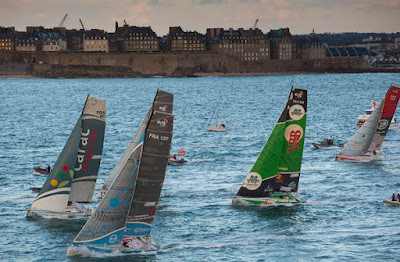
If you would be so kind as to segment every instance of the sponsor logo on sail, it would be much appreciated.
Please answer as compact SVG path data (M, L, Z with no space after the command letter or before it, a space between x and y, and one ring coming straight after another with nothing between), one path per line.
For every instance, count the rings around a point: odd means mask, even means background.
M114 234L109 237L109 242L111 243L115 243L117 241L118 237L118 236Z
M166 112L167 108L168 108L167 105L163 105L165 106L160 106L159 109L160 111L165 112Z
M285 138L288 142L288 148L287 153L293 152L299 148L300 141L304 134L303 128L300 126L296 124L292 124L292 125L287 126L285 130Z
M69 182L73 179L74 175L74 171L70 169L69 169L67 165L64 165L61 170L65 172L57 172L55 177L50 181L50 185L53 187L61 188L69 184Z
M299 99L302 98L303 94L303 93L301 90L299 93L295 93L294 96Z
M168 120L166 119L162 119L164 120L158 120L157 123L159 125L162 127L165 127L168 122Z
M261 175L255 172L249 172L244 182L244 186L248 189L250 190L254 190L258 189L261 185L262 181Z
M297 186L295 182L293 180L291 183L290 182L288 186L291 188L292 191L296 189Z
M389 124L388 120L384 119L381 119L379 122L378 127L376 127L380 130L384 130L388 125Z
M296 104L291 107L290 106L289 112L289 116L294 120L298 120L302 118L305 112L304 107Z
M278 173L276 176L276 182L279 183L283 183L284 176L282 174Z

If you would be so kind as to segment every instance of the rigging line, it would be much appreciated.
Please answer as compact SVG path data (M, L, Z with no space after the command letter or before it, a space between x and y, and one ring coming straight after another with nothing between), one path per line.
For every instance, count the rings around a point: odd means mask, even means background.
M215 109L212 115L208 124L208 126L209 126L212 120L215 113L216 109Z

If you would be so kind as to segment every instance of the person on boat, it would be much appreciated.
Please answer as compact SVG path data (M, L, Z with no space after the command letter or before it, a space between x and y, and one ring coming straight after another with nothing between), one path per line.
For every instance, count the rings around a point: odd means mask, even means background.
M392 197L392 201L396 201L395 194L393 192Z
M51 169L50 165L48 165L45 170L46 172L50 172L51 170Z
M398 192L397 196L397 200L400 201L400 194Z
M176 154L174 154L173 157L173 159L176 159Z
M222 122L221 127L224 127L225 129L225 124L223 123Z
M83 212L85 208L84 208L82 204L78 203L79 202L68 201L68 206L72 208L74 208L79 212Z

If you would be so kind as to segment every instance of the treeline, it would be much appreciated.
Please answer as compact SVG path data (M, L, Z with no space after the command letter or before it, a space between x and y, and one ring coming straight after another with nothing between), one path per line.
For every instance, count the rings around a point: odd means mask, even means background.
M349 45L365 43L366 42L362 40L368 39L371 37L370 41L381 41L394 42L395 38L400 37L400 32L394 33L365 33L348 32L344 33L330 33L314 34L314 36L318 37L322 43L326 43L330 46L347 46ZM303 37L307 35L298 35L295 37Z

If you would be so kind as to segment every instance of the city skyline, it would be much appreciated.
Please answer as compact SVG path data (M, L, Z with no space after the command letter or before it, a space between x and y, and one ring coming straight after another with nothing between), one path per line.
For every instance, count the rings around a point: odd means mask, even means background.
M110 32L114 31L116 20L121 27L125 20L129 25L144 26L150 26L159 35L166 35L170 26L181 26L184 31L197 31L204 34L206 29L214 27L231 28L252 28L256 20L259 19L257 27L264 32L274 29L285 27L289 27L292 34L309 34L314 28L316 33L331 32L335 33L348 32L381 32L392 33L400 31L400 19L396 18L400 11L400 0L356 0L352 1L344 0L331 1L327 0L191 0L187 1L177 0L122 0L118 1L102 0L85 0L55 1L51 2L46 0L3 0L0 9L0 26L15 26L17 30L25 30L26 26L35 26L54 27L58 25L66 13L68 16L63 26L69 29L81 29L79 19L82 19L86 29L99 28Z

